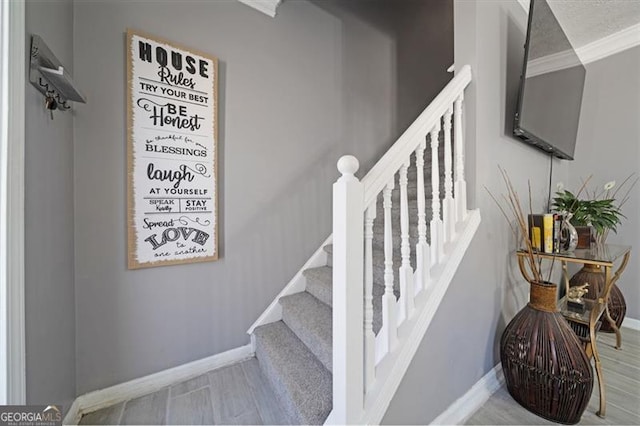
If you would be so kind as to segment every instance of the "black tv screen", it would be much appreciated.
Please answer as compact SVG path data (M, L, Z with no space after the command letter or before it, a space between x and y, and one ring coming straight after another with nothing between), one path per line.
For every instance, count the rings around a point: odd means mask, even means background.
M560 158L572 160L574 156L586 70L546 0L531 0L525 48L524 62L514 123L513 135L535 147Z

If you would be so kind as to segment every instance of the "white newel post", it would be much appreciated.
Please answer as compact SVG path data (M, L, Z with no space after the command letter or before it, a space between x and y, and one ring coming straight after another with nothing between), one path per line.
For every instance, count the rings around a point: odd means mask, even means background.
M453 194L452 154L451 128L452 128L451 122L453 111L450 107L445 113L443 117L444 137L444 163L445 169L444 180L445 196L443 202L443 217L444 239L446 243L452 242L455 236L456 215Z
M427 230L426 221L426 207L424 181L424 154L426 147L426 138L423 138L415 152L416 156L417 180L418 234L418 241L416 245L416 280L415 293L418 294L423 288L426 289L429 284L430 278L430 268L431 264L430 257L430 249L426 237Z
M466 220L467 210L467 195L465 178L464 173L464 147L463 142L462 109L464 94L460 94L454 103L454 126L455 148L456 164L455 171L456 179L454 191L455 191L456 217L458 223Z
M337 424L355 424L361 416L364 404L363 387L364 354L363 349L363 267L364 193L362 184L354 175L359 167L358 160L352 156L342 156L338 162L338 169L342 175L333 186L333 411L329 419Z
M430 224L432 261L434 265L442 262L444 255L443 232L442 221L440 215L440 199L439 158L438 151L439 145L440 119L430 132L431 146L431 156L432 168L431 172L432 190L432 219Z
M409 160L400 167L399 181L400 189L401 215L400 219L401 225L401 266L399 271L400 297L399 301L400 311L398 317L398 324L400 324L412 315L415 307L414 303L415 289L413 278L413 270L410 263L410 258L411 250L409 240L409 223L408 200L407 188L408 182L407 173L408 175Z

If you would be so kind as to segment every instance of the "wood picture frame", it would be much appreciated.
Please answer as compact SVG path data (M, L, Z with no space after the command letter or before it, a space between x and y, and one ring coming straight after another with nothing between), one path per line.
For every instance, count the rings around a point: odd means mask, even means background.
M133 269L200 262L214 261L218 259L218 152L218 62L217 57L129 28L126 35L127 75L127 175L128 269Z

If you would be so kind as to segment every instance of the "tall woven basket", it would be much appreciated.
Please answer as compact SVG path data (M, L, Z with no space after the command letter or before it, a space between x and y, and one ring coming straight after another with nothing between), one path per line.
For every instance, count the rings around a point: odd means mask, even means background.
M596 299L598 295L603 289L605 285L605 276L603 268L597 265L586 265L576 273L570 280L570 286L579 286L589 282L589 292L583 297L591 299ZM611 317L616 324L620 329L626 313L626 302L622 293L617 284L612 285L609 297L608 306ZM610 333L614 332L608 321L603 319L600 331Z
M513 319L507 326L501 338L501 362L508 391L517 402L528 410L541 417L558 423L569 424L578 423L588 404L592 392L594 380L592 368L579 340L557 309L556 284L532 282L530 289L530 302Z

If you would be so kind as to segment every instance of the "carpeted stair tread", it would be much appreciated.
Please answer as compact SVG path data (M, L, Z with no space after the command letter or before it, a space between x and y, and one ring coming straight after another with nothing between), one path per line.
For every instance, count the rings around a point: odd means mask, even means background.
M322 302L329 306L332 306L332 274L333 272L331 267L332 261L332 245L328 245L323 248L328 254L327 266L312 268L303 271L303 275L306 279L306 291L310 293Z
M373 278L374 284L384 286L384 250L381 244L372 244L373 252L372 251L373 262ZM394 287L394 291L399 295L399 274L398 270L401 265L401 257L400 242L394 244L393 257ZM415 245L416 243L416 238L410 238L410 248L411 246L410 263L415 272L416 265ZM327 254L328 260L328 265L332 265L333 245L329 244L323 248ZM332 276L329 274L327 281L323 281L323 291L330 292L331 288ZM309 286L310 281L308 278L307 285ZM330 268L328 273L333 273ZM314 283L314 292L316 283ZM310 292L315 295L311 290Z
M383 264L384 254L383 250L374 246L373 255L374 259L373 270L374 277L373 294L373 306L374 310L373 321L373 329L376 336L382 326L382 296L384 293L384 266ZM400 266L400 258L394 256L394 294L397 300L400 296L399 285L398 267ZM333 245L330 244L323 247L328 256L329 262L332 257L333 249ZM412 247L411 264L415 270L415 247ZM328 269L332 272L332 269Z
M332 375L287 326L284 322L280 321L257 327L254 331L256 346L256 353L260 366L270 382L276 394L290 418L298 424L323 424L332 409Z
M283 314L283 321L322 363L329 371L332 371L332 309L309 293L305 291L280 298Z

